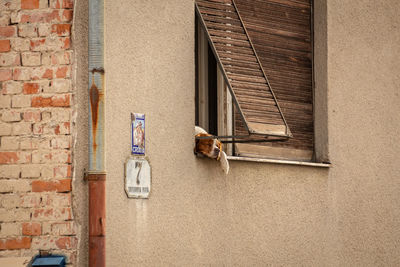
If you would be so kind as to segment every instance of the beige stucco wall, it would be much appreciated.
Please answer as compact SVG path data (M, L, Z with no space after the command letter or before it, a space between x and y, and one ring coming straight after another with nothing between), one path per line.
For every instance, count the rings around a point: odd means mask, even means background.
M328 121L330 137L330 152L334 167L330 170L329 185L330 201L328 207L333 216L330 223L335 230L334 241L334 262L340 265L400 266L400 170L398 162L400 149L399 135L400 131L400 16L400 1L379 1L365 0L363 1L328 1Z
M316 11L320 13L317 31L327 29L327 34L317 32L316 52L319 57L316 81L317 96L324 104L318 117L320 133L330 134L318 140L329 140L328 146L322 144L323 156L328 156L333 164L331 169L243 162L231 162L231 173L227 176L223 175L215 162L193 156L194 96L194 1L116 1L105 1L106 75L107 210L107 266L149 266L172 265L184 266L213 265L261 266L270 265L358 266L400 265L400 187L398 162L400 125L399 69L400 5L399 1L338 1L328 0L326 6L320 1L316 1ZM127 199L124 190L124 162L130 154L130 112L146 113L146 127L147 155L152 165L152 190L150 200ZM77 100L84 105L79 106L78 123L85 124L85 100ZM85 142L81 141L76 153L84 160ZM76 168L81 172L85 161L77 161ZM85 60L80 59L79 68L86 72ZM84 206L85 189L78 192ZM86 261L86 252L81 252L80 257L81 263ZM82 137L86 134L82 126ZM82 10L81 16L88 15Z
M84 0L76 0L74 4L73 39L74 60L75 66L74 76L76 92L74 100L76 115L74 131L75 139L73 157L74 162L73 175L73 216L78 226L78 245L77 266L86 266L88 262L88 184L83 180L84 169L88 170L88 77L88 1Z

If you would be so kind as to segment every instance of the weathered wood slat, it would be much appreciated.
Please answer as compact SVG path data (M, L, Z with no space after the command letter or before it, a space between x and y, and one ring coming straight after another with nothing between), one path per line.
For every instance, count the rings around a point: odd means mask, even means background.
M275 87L280 88L281 91L283 92L294 93L298 91L298 92L302 92L303 95L312 95L312 92L307 92L306 89L310 87L307 85L296 83L289 83L289 81L282 81L282 79L276 80L274 79L273 81L275 85Z
M210 20L205 20L206 26L210 29L214 29L231 31L234 32L243 33L245 32L243 28L239 26L233 25L232 23L232 25L221 23L214 22Z
M252 103L256 105L276 105L275 102L272 102L271 99L260 97L255 98L248 95L240 95L236 97L241 101L241 102L250 104Z
M203 15L210 15L219 16L223 18L228 18L239 19L239 18L236 12L226 11L213 9L207 8L203 8L203 6L200 10Z
M285 62L279 62L266 58L261 58L262 65L267 75L269 74L269 70L274 70L278 72L280 70L298 73L301 74L307 75L311 74L310 68L309 67L299 66L290 65ZM271 79L273 78L272 76Z
M250 43L247 41L242 40L238 40L223 38L218 37L214 36L211 36L211 40L216 43L230 44L242 47L251 47Z
M218 50L218 51L225 52L236 53L246 55L254 55L254 53L252 49L247 47L239 47L227 44L222 44L216 43L215 45Z
M267 91L268 91L268 87L265 85L266 81L264 77L256 77L247 75L233 74L228 74L230 80L231 79L233 81L242 81L247 82L258 83L262 85L264 85L264 90Z
M219 3L207 1L198 0L200 1L195 2L201 7L202 7L214 9L226 11L235 12L235 8L230 4L224 3Z
M307 33L302 33L294 32L292 28L292 30L284 30L277 28L273 28L256 24L249 23L247 27L246 26L247 30L253 33L253 35L257 34L261 35L262 34L266 34L283 38L289 38L293 40L297 40L300 42L304 42L309 43L310 41L310 35Z
M291 32L292 34L296 34L302 36L309 36L310 34L310 28L299 27L297 24L293 23L287 23L274 20L260 20L259 18L247 17L246 18L246 29L249 31L262 31L262 29L278 30L279 31Z
M259 98L263 98L262 106L263 105L274 105L275 107L275 102L271 94L265 94L261 93L261 95L259 91L246 90L248 89L235 88L235 90L237 97L242 97L241 100L244 97L248 97L250 100L247 102L244 99L243 102L243 103L249 103L251 102L253 97ZM255 105L258 103L252 103Z
M296 40L288 40L288 38L283 37L266 33L257 33L259 34L255 34L251 37L255 47L259 46L268 47L268 46L273 47L278 47L289 50L308 51L310 51L311 47L311 42L302 41Z
M236 53L228 53L221 51L218 52L218 53L221 58L226 59L237 60L240 62L253 62L257 64L257 60L254 56L250 55L244 55Z
M246 113L246 118L248 121L249 122L258 123L273 124L280 125L278 124L283 124L281 117L274 112L257 112L252 110L251 113L249 112Z
M255 70L261 70L260 66L258 64L249 62L242 62L226 59L221 59L222 63L226 66L231 66L242 67Z
M230 0L209 0L206 2L210 2L221 3L232 4L232 1Z
M235 33L227 31L217 30L209 29L209 32L211 36L215 36L222 37L230 39L239 40L247 40L247 36L245 34L241 33Z
M214 23L228 26L232 25L233 26L239 27L240 28L235 28L240 31L241 29L241 23L239 19L227 18L223 18L221 17L204 15L203 18L206 22Z
M263 77L263 72L262 74L261 70L255 70L244 68L240 68L232 66L229 66L225 68L228 73L233 73L246 75L250 75L256 77Z
M306 13L300 12L294 9L286 9L279 5L269 4L264 5L266 6L256 6L248 4L239 4L243 1L235 1L238 3L238 8L242 16L252 16L253 18L264 19L268 19L278 21L282 23L289 24L294 24L306 26L309 24L306 20L310 18L310 15Z
M304 15L310 14L311 4L310 0L306 0L301 3L303 1L295 0L240 0L235 2L238 4L243 5L254 5L255 7L264 8L278 8L285 9L285 11L288 11L304 13Z
M287 70L283 69L283 70L272 68L270 68L267 75L272 76L276 76L284 78L289 79L292 81L301 82L301 83L310 84L311 82L312 77L312 73L310 72L300 73L293 70Z
M296 101L300 103L303 103L312 104L312 97L310 97L299 95L290 95L288 94L284 95L280 94L278 97L280 102L289 101Z
M265 91L266 84L255 83L240 81L232 81L231 83L233 87L238 88L256 89L261 91Z
M314 113L312 112L313 110L312 105L305 103L294 102L286 101L281 101L280 104L281 108L284 109L288 109L288 112L292 109L298 110L302 112L307 112L305 113L310 114Z
M258 111L262 112L266 111L267 112L274 112L276 108L274 105L258 105L254 103L242 103L241 107L244 109Z
M311 8L311 4L309 0L302 1L284 0L269 0L269 2L279 4L292 8L296 8L307 9ZM257 2L262 2L264 1L255 0Z

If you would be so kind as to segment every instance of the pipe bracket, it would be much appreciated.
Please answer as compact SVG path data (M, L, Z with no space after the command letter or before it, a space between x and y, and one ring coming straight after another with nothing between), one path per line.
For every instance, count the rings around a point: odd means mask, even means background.
M87 181L105 181L106 179L106 173L91 173L85 172L84 176L84 180Z

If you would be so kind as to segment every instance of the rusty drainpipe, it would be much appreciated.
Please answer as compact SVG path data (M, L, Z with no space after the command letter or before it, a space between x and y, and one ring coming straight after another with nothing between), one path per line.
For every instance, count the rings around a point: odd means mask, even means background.
M105 266L105 198L105 181L106 177L105 164L105 134L104 130L105 118L105 107L104 102L105 98L104 67L104 0L89 0L89 46L88 50L89 58L89 137L89 166L88 171L85 176L89 184L89 266L93 266L100 267Z

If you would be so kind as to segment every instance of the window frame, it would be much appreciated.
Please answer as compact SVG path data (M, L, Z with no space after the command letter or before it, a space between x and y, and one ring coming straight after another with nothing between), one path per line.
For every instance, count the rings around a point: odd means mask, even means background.
M316 102L315 93L315 69L316 71L315 53L314 24L315 20L314 15L314 1L311 1L311 13L310 17L311 23L311 40L312 46L311 50L312 58L312 81L311 79L312 86L313 104L312 102L313 110L313 116L314 134L313 138L314 144L312 154L313 154L310 158L310 160L299 159L293 159L286 154L282 156L278 155L281 153L271 153L267 156L255 156L247 157L250 155L240 156L235 155L235 145L231 146L228 150L229 155L231 151L233 155L228 158L237 160L240 158L252 161L264 162L266 160L267 162L276 160L286 162L300 162L318 164L318 162L326 162L322 164L329 165L328 157L324 157L324 159L319 159L316 152L317 147L316 143L317 141L316 134L317 128L315 125ZM196 107L199 108L198 99L199 86L198 67L198 33L201 27L201 26L196 15L196 83ZM288 151L295 152L296 148L287 148ZM219 130L224 128L219 122L218 124ZM219 97L221 99L221 93L220 88L218 91ZM202 126L199 123L198 118L196 120L196 124ZM196 109L196 119L197 117L199 111ZM220 104L218 110L223 110ZM222 116L218 115L219 121L221 121L221 117ZM225 101L223 101L223 105L225 105ZM219 88L222 86L219 83ZM272 148L266 147L270 150ZM220 99L218 102L221 103Z

